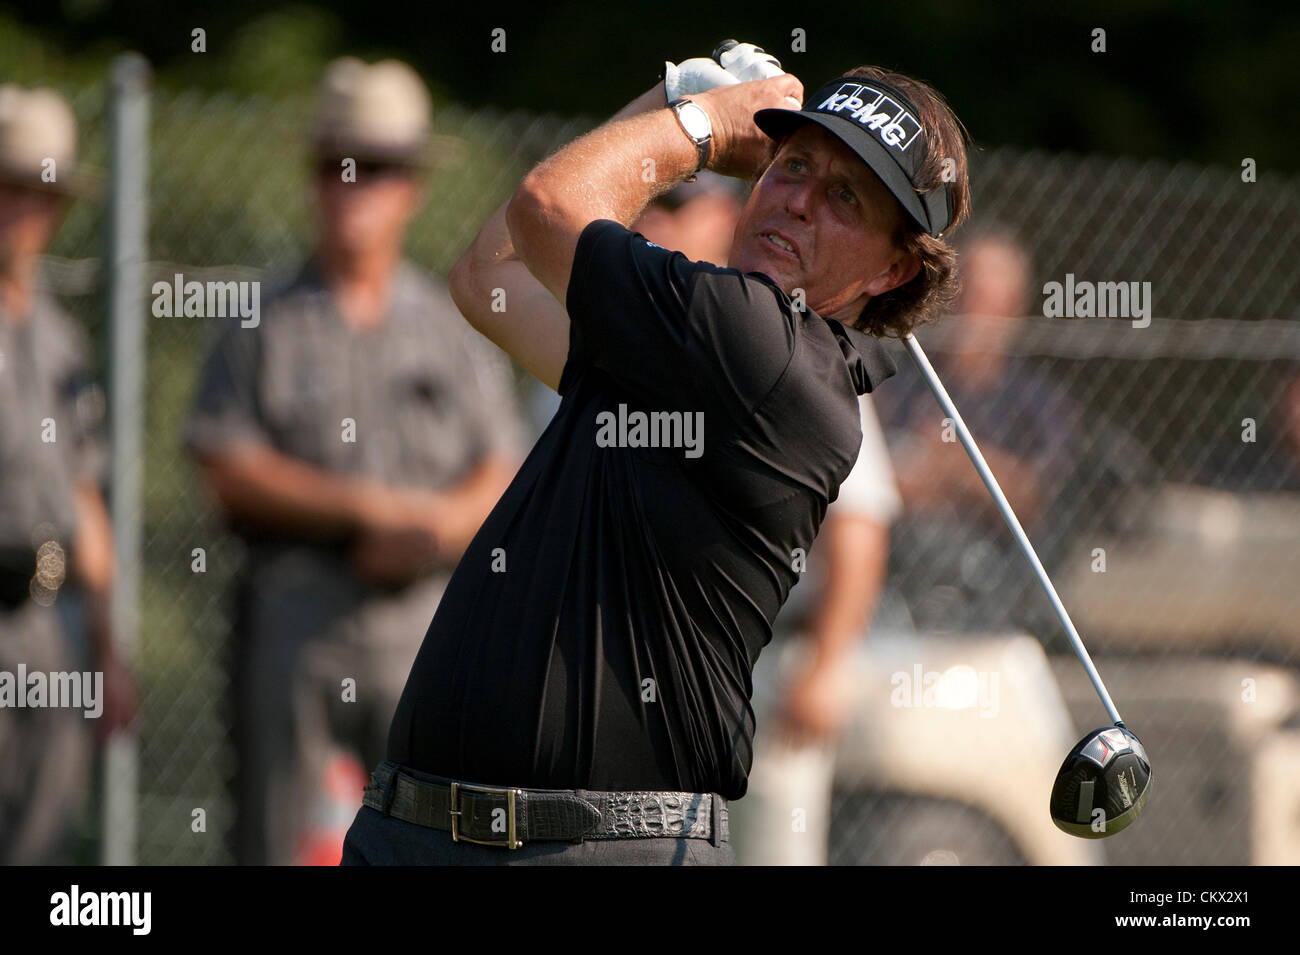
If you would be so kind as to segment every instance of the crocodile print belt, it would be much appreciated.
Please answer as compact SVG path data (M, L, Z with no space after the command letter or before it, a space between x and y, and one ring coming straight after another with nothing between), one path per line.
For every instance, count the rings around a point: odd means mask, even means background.
M708 840L715 846L728 840L727 801L717 794L642 791L604 792L581 790L546 790L481 786L415 771L386 760L373 772L363 800L364 805L407 822L451 833L453 840L516 849L527 842L662 838L695 838Z

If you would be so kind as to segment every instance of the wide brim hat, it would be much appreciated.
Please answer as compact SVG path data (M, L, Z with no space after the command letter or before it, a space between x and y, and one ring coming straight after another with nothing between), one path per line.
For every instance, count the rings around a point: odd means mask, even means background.
M96 192L102 182L102 173L93 167L77 163L77 125L73 111L64 97L50 88L25 89L15 84L0 84L0 181L10 184L68 197L84 197Z
M359 162L373 162L427 169L437 166L458 154L464 143L455 137L435 135L432 130L432 102L426 85L409 65L393 59L367 64L354 57L343 57L330 64L323 77L316 111L309 134L309 150L318 160L351 158Z

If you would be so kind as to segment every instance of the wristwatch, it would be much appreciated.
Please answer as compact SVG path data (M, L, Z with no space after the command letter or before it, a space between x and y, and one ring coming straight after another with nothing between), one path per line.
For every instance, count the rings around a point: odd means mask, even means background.
M680 98L667 104L674 112L683 130L696 146L699 156L696 173L704 169L710 156L712 131L708 115L704 109L690 99ZM687 181L693 181L695 177L693 176Z

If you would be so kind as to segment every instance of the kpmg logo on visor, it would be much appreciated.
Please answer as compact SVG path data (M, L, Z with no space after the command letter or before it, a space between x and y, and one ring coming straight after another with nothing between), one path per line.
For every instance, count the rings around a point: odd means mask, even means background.
M908 110L884 93L865 85L846 83L817 107L816 112L830 113L844 116L875 132L886 145L905 152L921 131L921 125Z

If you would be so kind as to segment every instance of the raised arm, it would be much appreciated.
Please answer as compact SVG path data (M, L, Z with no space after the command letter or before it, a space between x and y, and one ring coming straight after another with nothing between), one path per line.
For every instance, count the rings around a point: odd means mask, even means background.
M546 385L557 390L568 352L569 319L562 304L536 279L516 254L506 223L506 202L491 216L452 270L448 281L454 301L470 324ZM662 82L623 108L611 121L636 115L666 106Z
M683 180L694 171L699 155L666 106L663 84L658 84L619 112L611 120L541 163L523 182L509 201L495 212L453 269L449 280L454 301L471 324L545 384L556 390L568 355L569 319L563 304L579 235L588 223L605 217L629 225L653 196ZM709 168L749 175L765 157L770 143L752 124L752 112L769 105L789 105L784 97L801 95L799 80L787 75L770 80L727 86L690 96L711 114L714 141ZM653 159L655 176L644 178L645 159Z
M561 303L565 301L577 242L585 226L600 218L630 224L652 198L695 173L700 154L669 109L659 109L607 123L541 162L523 181L508 204L506 219L515 250L528 269ZM753 113L762 108L790 106L789 98L800 101L803 87L793 75L785 74L770 79L715 88L689 97L709 115L713 139L707 168L723 174L746 177L759 169L770 153L772 142L753 124Z

